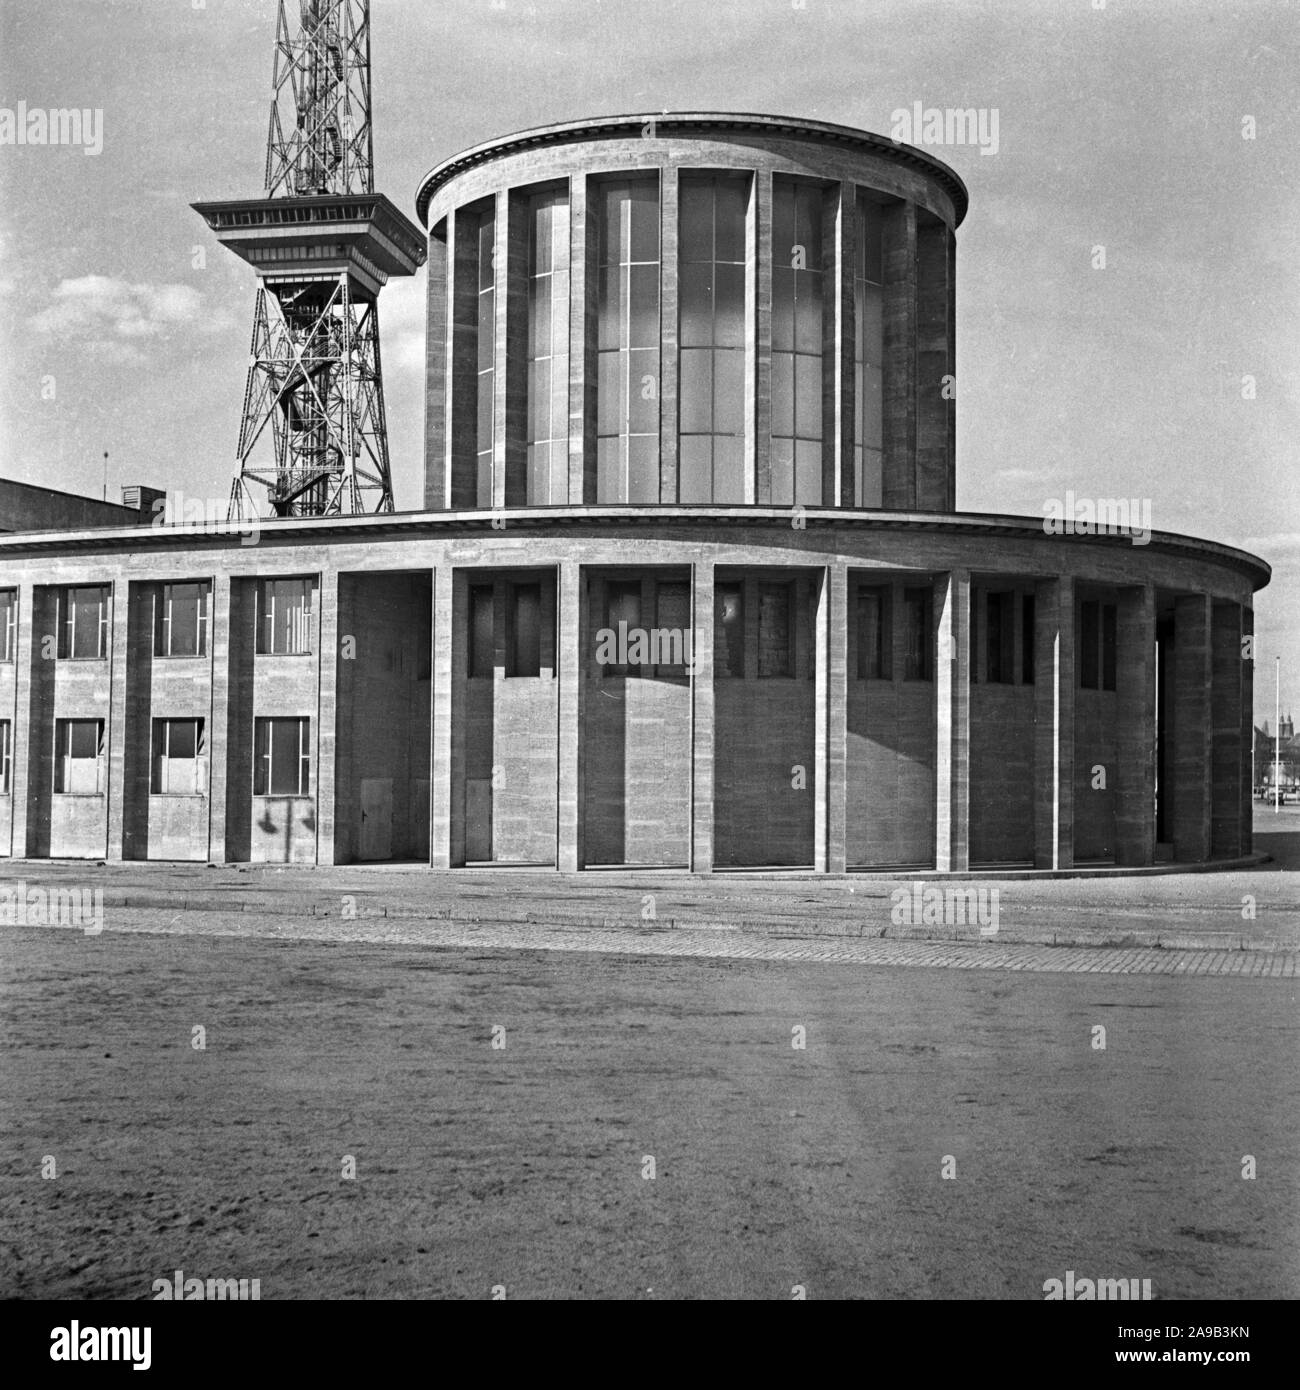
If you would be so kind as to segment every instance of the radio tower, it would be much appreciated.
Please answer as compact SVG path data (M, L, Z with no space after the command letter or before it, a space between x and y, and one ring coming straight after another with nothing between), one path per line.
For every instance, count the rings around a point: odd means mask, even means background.
M259 276L248 375L229 510L230 521L260 514L255 490L265 487L275 516L311 516L393 511L393 502L381 373L377 298L389 276L413 274L425 259L424 234L387 199L373 192L369 0L279 0L264 198L193 204L222 244L252 265Z

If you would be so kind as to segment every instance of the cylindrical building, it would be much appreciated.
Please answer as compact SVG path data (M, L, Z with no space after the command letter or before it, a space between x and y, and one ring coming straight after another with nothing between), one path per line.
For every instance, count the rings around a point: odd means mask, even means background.
M476 147L436 167L418 191L429 262L424 509L410 514L265 520L256 537L183 527L0 535L0 854L317 862L411 858L443 868L482 864L915 871L1241 861L1251 853L1251 601L1269 567L1241 550L1150 530L1150 498L1077 498L1067 477L1045 520L955 511L954 234L967 208L964 185L940 160L866 132L779 117L700 114L608 118L535 130Z

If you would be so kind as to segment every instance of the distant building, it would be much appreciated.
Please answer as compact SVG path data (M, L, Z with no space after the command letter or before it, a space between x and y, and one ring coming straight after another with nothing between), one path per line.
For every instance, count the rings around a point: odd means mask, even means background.
M1277 739L1269 734L1268 721L1260 728L1254 729L1254 781L1256 788L1271 787L1276 783L1285 789L1295 789L1300 781L1300 741L1296 737L1292 718L1289 714L1280 720Z
M166 496L161 490L137 486L122 488L122 504L89 498L31 484L0 478L0 533L10 533L49 530L69 531L98 527L115 527L152 524L154 502Z
M928 153L858 130L766 115L659 114L556 125L493 141L447 160L423 180L416 203L429 246L426 426L422 512L266 520L254 538L209 527L95 529L61 517L61 531L0 537L0 854L324 863L408 858L442 868L487 863L685 868L914 869L1229 861L1251 852L1252 597L1271 575L1261 559L1211 541L1090 524L1072 509L1067 523L955 511L955 234L968 205L961 179Z

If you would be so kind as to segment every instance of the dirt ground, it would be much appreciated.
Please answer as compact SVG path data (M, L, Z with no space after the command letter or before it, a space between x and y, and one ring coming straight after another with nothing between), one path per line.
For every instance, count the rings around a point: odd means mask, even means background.
M1158 1298L1300 1296L1300 1114L1294 981L1089 976L457 950L207 936L158 936L12 927L0 934L3 1147L0 1151L0 1296L150 1298L152 1280L171 1276L260 1278L262 1298L492 1297L674 1298L788 1298L797 1284L812 1298L1041 1298L1044 1280L1066 1275L1151 1278ZM340 1178L345 1154L356 1157L356 1180ZM1092 1047L1094 1025L1107 1028L1105 1051ZM41 1178L43 1156L54 1156L58 1176ZM1247 1153L1259 1176L1241 1178Z

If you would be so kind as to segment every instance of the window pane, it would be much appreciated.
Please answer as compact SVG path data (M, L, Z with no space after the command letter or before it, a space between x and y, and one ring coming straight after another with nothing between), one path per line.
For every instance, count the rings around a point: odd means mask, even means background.
M659 502L658 436L635 435L628 439L628 501L634 503L655 503Z
M168 757L175 759L193 759L197 754L197 725L195 720L170 720L167 747Z
M513 646L511 675L527 677L540 675L540 585L513 585L514 607L512 617L512 630Z
M477 585L470 588L471 626L471 645L470 676L477 678L491 678L495 667L493 587L489 585Z
M790 647L791 631L790 625L791 586L787 584L760 584L759 592L759 677L778 677L792 675Z
M680 354L680 428L683 433L695 434L708 433L712 423L712 379L713 353L709 350L683 348Z
M679 283L680 343L682 347L709 346L712 342L712 269L709 265L687 264L682 266Z
M630 185L629 201L630 207L630 259L634 262L658 262L660 237L658 185L656 179L639 180Z
M744 347L744 319L745 269L743 264L718 264L714 269L715 281L715 322L714 341L718 346Z
M820 442L800 439L795 441L796 502L801 505L821 506L822 502L822 447Z
M796 435L802 439L820 440L822 436L822 365L820 357L795 356L796 401L795 412Z
M744 462L743 439L716 435L713 438L713 500L719 503L735 504L744 503Z
M715 591L715 632L714 677L739 678L743 675L743 615L742 588L739 583L718 584Z
M706 503L712 500L712 453L709 436L703 435L683 435L679 445L679 483L678 496L682 503Z
M69 721L69 755L75 759L93 759L98 757L98 737L99 725L97 721L85 720Z
M271 727L271 795L299 795L304 789L300 784L300 773L299 760L303 721L296 719L274 719L270 721Z
M714 392L713 430L716 435L740 435L744 428L745 355L743 351L718 349L713 352Z
M790 438L774 438L772 442L771 459L771 504L779 506L794 505L794 441Z
M104 655L100 622L105 614L108 590L97 587L72 589L69 594L72 625L72 642L69 654L75 658L95 658Z

